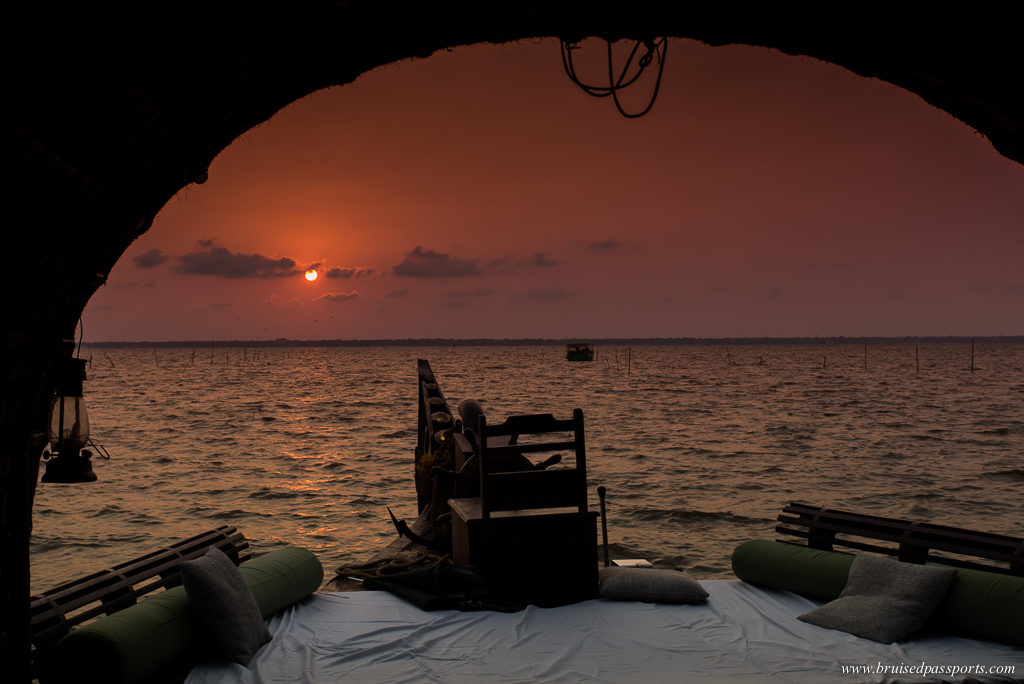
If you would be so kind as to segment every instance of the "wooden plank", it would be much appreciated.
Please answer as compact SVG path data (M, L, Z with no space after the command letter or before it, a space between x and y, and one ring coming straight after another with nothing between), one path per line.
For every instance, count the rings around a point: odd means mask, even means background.
M777 533L804 540L804 544L813 548L831 549L836 546L897 556L900 560L919 563L934 562L1024 576L1024 539L1004 535L946 526L829 509L800 503L790 503L778 517ZM893 543L893 548L846 538L851 537ZM982 563L972 559L995 560L995 564ZM958 558L943 554L954 554L969 558Z
M797 512L803 517L798 521L791 519L799 524L809 517L834 521L844 521L859 526L876 526L891 529L905 530L910 529L924 533L936 533L949 538L956 538L1016 546L1022 540L1016 537L949 526L889 518L879 516L828 509L804 504L791 504L783 508L784 512Z
M518 444L502 447L492 447L488 443L488 457L495 458L510 454L514 454L535 453L549 451L574 451L576 446L575 441L560 441L558 442L553 442L522 444Z
M574 420L570 419L556 420L552 414L531 414L527 415L516 415L510 416L501 424L487 425L487 437L493 436L516 435L534 433L573 432L575 427Z
M947 526L884 518L876 516L823 509L819 509L813 517L814 526L830 529L841 529L845 527L860 530L870 530L925 539L936 539L942 541L962 541L963 543L996 549L1016 549L1022 540L1014 537ZM805 515L797 519L780 515L779 520L790 524L805 525L812 521L805 508L801 508ZM793 510L790 505L783 510Z
M855 517L846 516L841 522L829 517L811 521L795 521L791 519L784 520L780 515L780 519L789 524L804 525L813 530L837 533L857 534L900 544L940 549L956 553L977 554L991 559L1009 562L1020 543L1009 542L1004 539L994 539L967 531L954 529L938 529L921 524L915 526L913 523L888 525L878 524L876 520L866 520L859 524Z

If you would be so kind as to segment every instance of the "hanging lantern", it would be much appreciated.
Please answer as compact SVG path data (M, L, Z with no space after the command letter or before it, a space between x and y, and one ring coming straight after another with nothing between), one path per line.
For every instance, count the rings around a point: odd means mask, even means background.
M92 468L92 453L84 449L90 442L88 414L83 397L83 382L86 377L84 359L69 356L60 358L57 370L57 383L56 394L51 406L48 434L50 449L42 455L46 470L41 478L43 482L71 483L96 481L97 477Z

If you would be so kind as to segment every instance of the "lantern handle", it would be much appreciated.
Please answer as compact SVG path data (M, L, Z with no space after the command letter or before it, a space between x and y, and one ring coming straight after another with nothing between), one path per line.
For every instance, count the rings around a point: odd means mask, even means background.
M88 441L88 445L94 448L101 457L106 460L110 460L111 457L109 452L106 448L99 444L94 441L92 437L89 437Z

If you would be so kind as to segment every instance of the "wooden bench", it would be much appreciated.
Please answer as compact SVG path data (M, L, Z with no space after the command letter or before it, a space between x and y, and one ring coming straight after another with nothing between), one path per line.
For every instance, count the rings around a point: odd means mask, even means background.
M777 533L786 536L778 540L824 550L841 550L834 547L872 552L897 557L900 561L919 563L931 562L1024 577L1024 539L1016 537L962 529L953 527L829 509L801 503L790 503L778 517Z
M139 597L182 584L178 565L181 561L201 556L211 545L219 548L237 565L250 558L249 545L243 534L233 527L224 526L175 543L114 567L59 585L31 599L31 631L34 670L45 678L45 663L48 653L58 641L73 628L103 615L109 615L136 603Z

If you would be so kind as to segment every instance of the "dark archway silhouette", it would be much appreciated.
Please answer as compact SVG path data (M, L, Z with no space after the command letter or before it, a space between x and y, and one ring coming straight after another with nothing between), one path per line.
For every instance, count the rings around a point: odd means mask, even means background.
M686 37L712 44L746 43L821 59L911 90L981 132L1004 156L1024 163L1024 63L1017 33L1024 9L972 4L759 1L667 3L632 0L582 1L416 2L409 0L355 0L269 8L234 2L150 6L95 3L66 7L19 1L6 9L1 43L6 69L0 80L0 155L7 261L2 277L5 294L0 310L5 347L0 370L0 669L14 681L28 680L29 534L46 408L53 391L51 368L60 339L70 337L85 305L131 242L148 229L158 211L181 187L203 180L211 160L237 137L297 99L324 87L347 83L376 66L454 46L537 37Z

